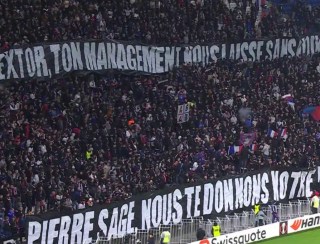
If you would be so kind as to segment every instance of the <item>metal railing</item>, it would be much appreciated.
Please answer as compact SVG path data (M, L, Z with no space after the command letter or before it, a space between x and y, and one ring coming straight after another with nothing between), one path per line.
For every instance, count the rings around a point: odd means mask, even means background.
M125 236L112 237L109 241L105 238L101 237L98 240L91 242L97 244L134 244L139 243L143 244L148 243L148 238L151 233L154 238L156 243L160 242L161 234L164 230L168 230L171 234L171 244L184 244L196 241L196 233L199 228L205 230L208 237L211 237L211 231L213 223L216 222L220 224L222 234L226 234L254 227L255 225L255 216L253 211L247 211L232 215L227 215L224 217L219 217L214 220L212 219L205 220L202 218L183 219L181 223L177 224L162 225L158 228L147 230L136 230L135 233L129 234ZM299 200L285 204L280 204L277 206L278 210L279 220L282 221L310 214L310 202L307 200ZM263 207L262 209L267 216L266 223L268 224L272 222L272 213L271 209L267 207Z

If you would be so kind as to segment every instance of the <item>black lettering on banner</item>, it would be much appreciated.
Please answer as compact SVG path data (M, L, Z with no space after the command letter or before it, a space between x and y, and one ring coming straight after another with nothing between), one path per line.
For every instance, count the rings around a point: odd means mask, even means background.
M121 203L115 203L107 206L101 205L94 206L89 209L63 213L49 213L39 216L28 216L28 243L32 244L39 243L79 243L96 239L98 233L110 238L114 236L134 232L136 228L143 229L158 228L161 224L179 223L184 219L202 216L207 217L222 216L237 211L250 210L255 203L262 203L266 204L270 201L275 200L282 202L301 197L309 197L314 189L319 188L319 167L312 170L304 170L296 171L283 169L252 172L236 177L228 177L216 180L194 183L187 186L177 186L159 191L136 196Z

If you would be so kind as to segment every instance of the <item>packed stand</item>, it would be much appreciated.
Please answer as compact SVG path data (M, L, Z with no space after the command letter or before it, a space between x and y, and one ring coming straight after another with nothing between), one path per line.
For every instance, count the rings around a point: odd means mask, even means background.
M319 159L319 125L310 117L301 114L302 109L309 105L319 105L319 59L314 57L311 61L304 58L282 59L257 63L247 63L227 61L214 64L208 67L184 66L164 76L132 77L112 75L102 78L88 77L12 84L1 91L0 132L1 201L5 217L12 216L11 220L23 214L37 214L50 210L62 210L80 209L98 203L110 203L126 199L135 194L163 188L167 186L237 174L243 171L281 165L287 167L313 167ZM177 123L177 106L187 102L190 106L190 121L181 124ZM271 138L267 134L268 128L277 131L287 128L287 136ZM245 146L240 154L229 154L228 147L241 144ZM295 100L294 106L289 106L280 96L291 93ZM242 135L253 133L250 144L242 139ZM257 150L249 149L252 144L259 145Z
M3 45L10 45L16 43L24 43L49 42L78 39L97 39L106 38L119 40L138 41L160 44L194 43L233 40L240 40L244 38L247 31L250 35L254 35L254 28L257 12L257 6L247 1L239 1L238 7L229 9L222 0L212 1L194 0L196 1L174 0L165 1L127 0L114 1L110 0L96 0L92 1L78 0L53 1L45 0L3 0L2 5L1 29Z
M318 83L320 70L319 59L314 57L311 61L305 58L281 59L272 62L248 63L226 61L203 67L185 65L166 75L142 77L132 77L110 74L104 77L73 77L57 80L12 84L0 90L0 239L12 235L21 236L24 230L25 216L29 214L38 214L48 211L65 211L85 208L94 204L107 204L123 200L140 193L163 188L167 186L237 174L244 171L280 165L288 167L296 166L313 167L318 160L320 151L317 142L320 138L319 126L310 116L300 113L307 105L319 105ZM255 27L258 8L247 1L236 1L236 7L229 8L221 1L170 1L165 6L157 1L101 1L71 1L3 0L0 5L1 47L6 49L13 45L79 39L104 38L162 44L167 43L171 44L234 41L253 38L286 36L297 36L315 31L319 14L316 8L297 8L300 14L289 16L284 22L277 8L269 6L259 25ZM177 124L177 106L188 102L190 109L190 121L181 124ZM287 137L272 139L267 134L268 129L278 131L287 128ZM230 154L230 146L246 144L240 154ZM294 105L290 105L280 97L289 93L294 95ZM252 151L252 145L256 145L258 149Z
M194 0L190 1L180 0L161 1L125 0L114 1L110 0L95 0L91 1L77 0L54 1L50 0L1 0L0 18L1 36L0 40L2 48L7 48L13 45L33 43L51 42L67 40L100 39L112 39L157 44L179 44L230 41L240 41L244 39L286 36L296 36L311 32L319 14L316 10L298 7L296 16L283 22L276 6L263 5L267 17L262 18L262 22L259 25L259 7L251 1L240 0L227 2L222 0ZM305 17L301 22L300 16Z
M308 0L304 1L305 0L292 1L292 3L288 4L287 1L283 1L286 5L273 3L274 1L272 0L263 5L262 10L262 15L261 20L258 25L256 29L256 37L292 37L301 37L309 34L318 33L320 29L320 1L318 1L318 4L309 5ZM287 8L283 9L285 5Z

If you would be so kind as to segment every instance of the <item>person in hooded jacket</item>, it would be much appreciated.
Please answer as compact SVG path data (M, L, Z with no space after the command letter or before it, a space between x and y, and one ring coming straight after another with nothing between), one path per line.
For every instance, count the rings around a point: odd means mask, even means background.
M148 242L147 244L155 244L155 239L153 234L151 233L149 233Z

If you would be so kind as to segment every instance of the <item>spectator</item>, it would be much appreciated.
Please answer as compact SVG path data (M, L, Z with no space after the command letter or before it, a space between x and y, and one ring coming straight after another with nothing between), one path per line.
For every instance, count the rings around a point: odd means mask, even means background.
M318 213L319 205L319 197L316 195L314 195L311 200L311 210L312 214L314 214Z
M150 233L148 239L148 243L146 244L155 244L155 239L152 233Z
M197 231L196 236L197 240L202 240L206 238L206 234L205 230L204 230L201 228L200 227Z
M280 221L279 216L278 209L276 203L276 201L274 201L270 206L271 211L272 215L272 223L278 222Z
M267 217L265 213L264 213L261 209L255 217L255 227L261 226L265 225L266 221L265 223Z
M213 237L219 237L221 234L221 226L216 222L214 222L212 228L211 233Z

